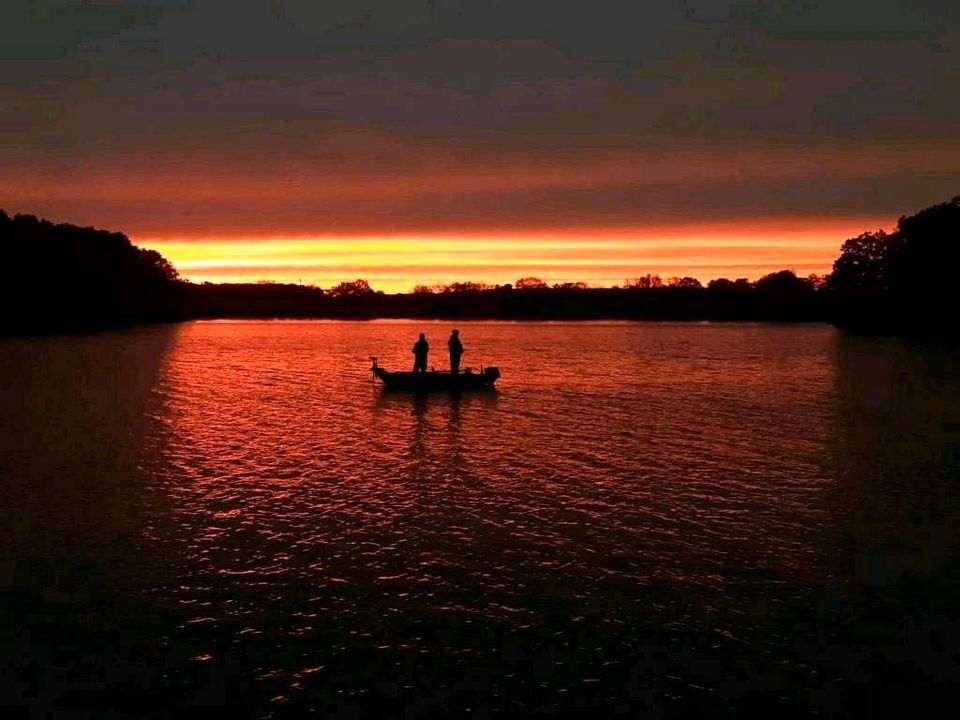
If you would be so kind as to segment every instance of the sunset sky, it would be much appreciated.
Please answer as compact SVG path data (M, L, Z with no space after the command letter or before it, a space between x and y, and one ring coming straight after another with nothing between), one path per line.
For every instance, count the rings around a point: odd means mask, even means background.
M328 286L358 277L387 292L459 280L506 283L527 276L610 285L640 274L749 277L788 267L802 274L827 272L843 240L861 231L894 225L898 217L960 194L960 5L951 0L264 0L8 0L0 7L0 209L126 232L135 243L162 251L188 279L222 281L281 280Z

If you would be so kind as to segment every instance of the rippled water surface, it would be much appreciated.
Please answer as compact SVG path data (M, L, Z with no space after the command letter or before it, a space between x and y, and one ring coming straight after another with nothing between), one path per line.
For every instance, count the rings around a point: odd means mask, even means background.
M958 682L957 492L960 470L960 353L955 348L846 336L826 326L639 324L461 323L466 365L497 364L503 373L496 393L420 396L382 393L369 376L369 354L390 368L407 369L416 332L425 331L434 348L430 364L443 367L448 322L204 322L84 336L0 341L0 474L2 478L2 686L5 702L40 714L62 710L162 715L190 705L225 706L252 716L408 717L624 714L630 716L803 714L837 716L909 709L951 698Z

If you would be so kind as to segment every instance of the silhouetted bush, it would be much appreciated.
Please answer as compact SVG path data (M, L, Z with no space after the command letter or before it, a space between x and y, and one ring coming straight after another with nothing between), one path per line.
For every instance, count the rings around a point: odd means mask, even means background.
M822 313L818 306L816 290L810 280L798 278L791 270L782 270L762 277L753 284L756 304L759 310L757 319L769 319L799 321L821 319Z

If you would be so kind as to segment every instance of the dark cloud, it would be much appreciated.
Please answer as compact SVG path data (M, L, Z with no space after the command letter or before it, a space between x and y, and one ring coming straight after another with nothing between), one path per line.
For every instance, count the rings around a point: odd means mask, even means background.
M786 203L798 213L874 210L903 211L953 195L960 172L960 61L960 11L952 0L854 0L842 3L807 0L610 0L600 3L566 0L282 0L253 3L211 0L37 0L5 3L0 12L0 204L52 200L110 213L119 222L144 222L150 207L122 207L114 197L76 199L67 190L86 173L105 167L118 184L134 184L153 167L164 167L187 187L199 177L259 174L289 185L304 180L317 194L311 210L299 196L275 207L270 219L297 224L371 217L402 226L482 221L491 214L523 225L570 218L585 223L640 221L656 208L705 217L718 213L765 213ZM486 197L433 198L433 209L391 200L346 204L334 193L325 198L320 173L335 187L338 176L425 173L423 182L436 182L436 163L477 168L532 148L562 156L572 148L721 153L782 148L840 155L851 141L883 153L905 144L920 151L890 170L837 177L827 158L819 178L737 176L694 185L667 175L638 193L631 184L599 188L508 188ZM214 226L223 212L200 191L196 199L156 200L157 222ZM934 172L924 166L933 151L944 156Z

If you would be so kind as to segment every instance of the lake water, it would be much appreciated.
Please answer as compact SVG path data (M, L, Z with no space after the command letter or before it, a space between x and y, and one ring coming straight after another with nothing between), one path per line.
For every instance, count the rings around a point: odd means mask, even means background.
M630 717L908 714L954 700L959 683L960 349L891 339L852 338L825 326L460 322L465 366L499 365L498 392L459 396L384 395L371 381L369 354L389 368L408 369L417 331L432 341L431 366L444 367L449 322L193 322L82 336L0 340L0 608L0 689L4 704L37 715L74 711L121 715L172 714L186 706L225 706L252 717L490 717L619 714Z

